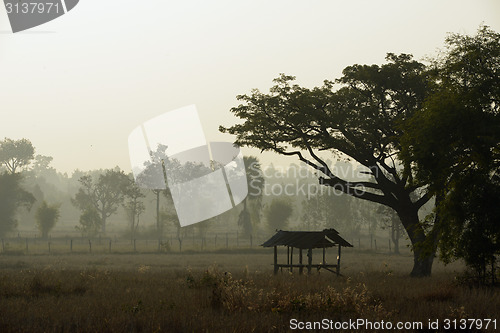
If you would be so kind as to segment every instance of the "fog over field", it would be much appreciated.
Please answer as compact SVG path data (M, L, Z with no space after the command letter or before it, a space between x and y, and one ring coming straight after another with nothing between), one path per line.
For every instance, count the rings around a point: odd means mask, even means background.
M497 330L500 324L500 10L498 1L313 1L187 1L183 2L67 0L25 1L5 0L0 13L0 218L0 332L287 332L291 330L477 332Z

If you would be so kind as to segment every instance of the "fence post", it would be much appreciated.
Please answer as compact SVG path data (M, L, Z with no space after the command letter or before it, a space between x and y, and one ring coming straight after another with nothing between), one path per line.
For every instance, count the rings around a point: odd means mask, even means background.
M226 250L228 247L228 233L226 233ZM3 239L2 242L3 244Z
M71 239L70 242L70 252L72 252L73 248L72 250L73 246L73 239Z
M251 233L250 235L250 245L251 249L253 245L253 238Z
M51 252L51 243L49 240L48 245L48 251L50 255Z
M136 252L136 238L135 240L134 238L133 243L134 252Z
M88 240L89 244L89 253L92 253L92 244L90 239Z
M239 239L238 230L236 233L236 237L237 247L239 247Z
M375 250L377 250L377 243L375 238L374 241Z
M28 238L26 238L26 252L28 255Z
M4 239L2 239L2 252L5 252L5 248Z
M214 248L218 247L217 246L217 233L215 236L214 244Z
M389 247L389 252L392 252L391 245L391 239L388 239Z
M111 253L111 251L112 241L110 237L109 242L109 253Z

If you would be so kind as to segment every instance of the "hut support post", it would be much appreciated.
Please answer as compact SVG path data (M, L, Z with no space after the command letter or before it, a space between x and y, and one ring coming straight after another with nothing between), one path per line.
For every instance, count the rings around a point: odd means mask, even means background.
M337 262L336 273L338 277L340 274L340 268L341 252L341 246L339 243L338 247L338 251Z
M290 256L290 272L293 272L293 248L294 250L293 246L291 249Z
M302 252L302 248L300 248L299 251L299 265L300 263L299 270L299 274L303 274L303 268L302 266L303 262L302 257L303 259Z
M290 246L287 246L287 265L290 265Z
M277 258L277 246L274 246L274 274L276 275L278 271Z
M312 248L309 248L308 251L308 255L307 253L308 259L308 274L312 273L311 272L312 264Z
M326 264L326 249L327 248L323 247L323 251L322 264Z

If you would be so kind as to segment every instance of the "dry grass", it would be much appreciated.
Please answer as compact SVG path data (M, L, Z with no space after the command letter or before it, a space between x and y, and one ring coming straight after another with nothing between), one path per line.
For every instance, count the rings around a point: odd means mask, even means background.
M462 268L458 265L446 267L436 263L433 278L412 279L407 276L412 261L409 256L389 256L378 254L347 252L344 257L343 277L337 277L327 272L310 276L286 273L273 276L270 262L272 255L267 250L236 254L114 255L9 256L0 256L0 332L64 331L79 332L148 332L155 331L178 332L249 332L288 331L290 319L309 320L333 319L340 320L363 318L374 320L409 321L422 321L427 323L428 319L479 318L496 318L500 312L500 291L491 289L472 289L455 284L454 271Z

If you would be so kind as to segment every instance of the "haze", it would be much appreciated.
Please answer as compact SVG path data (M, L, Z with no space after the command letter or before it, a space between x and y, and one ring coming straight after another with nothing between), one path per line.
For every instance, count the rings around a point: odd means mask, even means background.
M82 0L76 8L63 17L23 33L11 34L5 10L0 9L0 93L2 121L0 125L0 138L29 138L40 154L54 156L53 166L60 171L71 173L75 169L86 170L119 166L125 170L130 171L127 138L132 129L154 116L190 104L197 105L208 140L233 140L218 132L218 124L231 125L237 121L228 110L237 104L236 95L249 92L253 87L266 91L280 72L297 76L298 83L312 87L321 84L323 80L339 77L343 68L354 63L382 63L386 52L411 53L418 59L434 55L442 45L447 32L474 34L481 22L500 31L500 4L496 1L355 1L349 3L338 1L192 1L176 2L154 1ZM259 155L263 164L296 161L270 154ZM258 154L257 151L246 149L245 154Z

